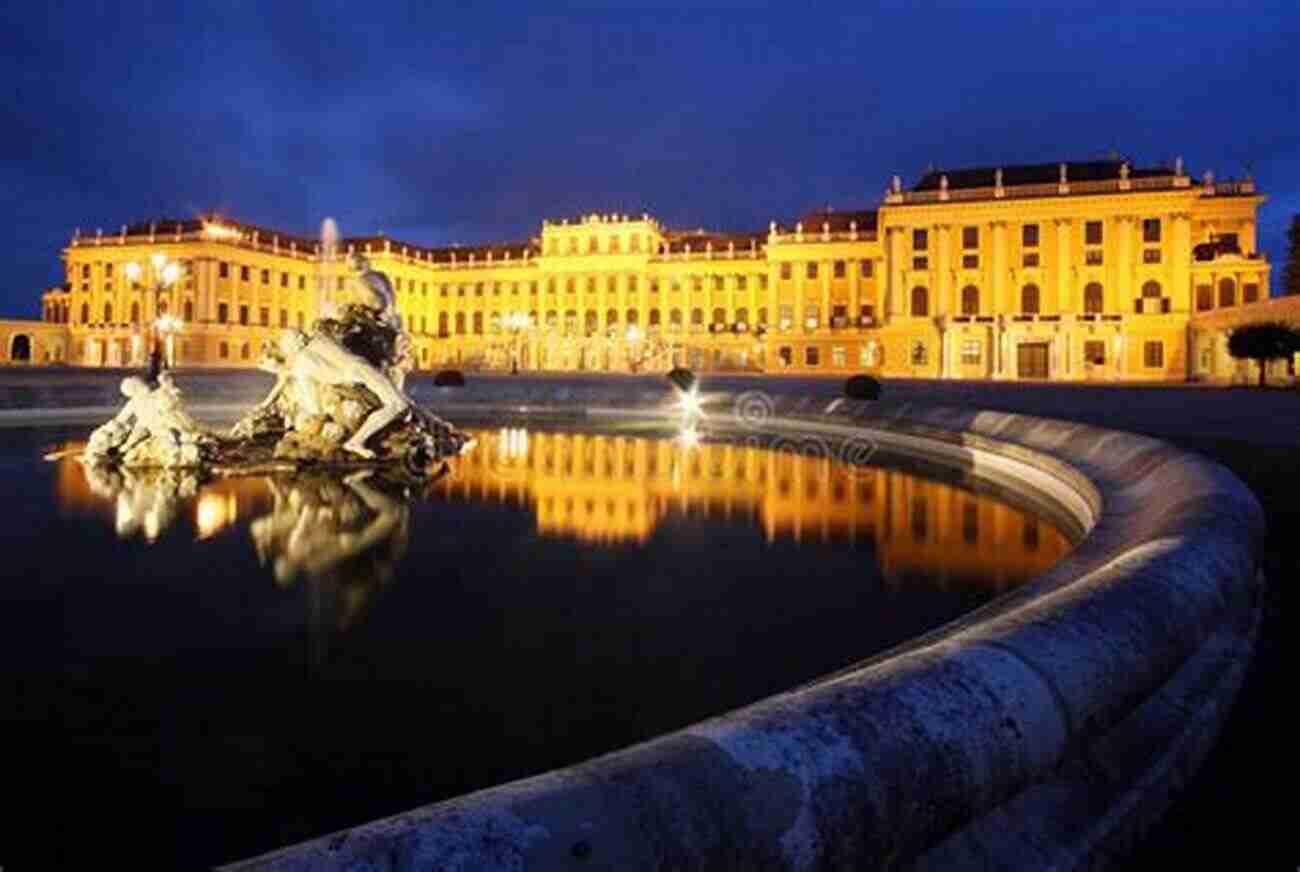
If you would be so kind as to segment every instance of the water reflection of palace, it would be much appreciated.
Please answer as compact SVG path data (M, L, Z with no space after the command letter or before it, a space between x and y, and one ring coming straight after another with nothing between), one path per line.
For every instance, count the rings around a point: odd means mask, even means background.
M645 542L668 516L732 519L749 517L762 528L769 542L788 537L797 541L872 540L886 575L903 575L916 571L930 574L987 578L1001 585L1022 581L1052 566L1072 545L1055 525L990 497L897 470L846 466L827 459L771 450L751 444L702 443L691 447L670 440L618 435L566 433L505 429L476 433L480 448L459 459L451 474L433 489L452 499L503 502L528 507L535 513L539 533L601 543Z

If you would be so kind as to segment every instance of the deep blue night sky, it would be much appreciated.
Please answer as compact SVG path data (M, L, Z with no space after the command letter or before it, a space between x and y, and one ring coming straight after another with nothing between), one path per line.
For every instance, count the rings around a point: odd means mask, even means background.
M234 218L313 236L323 216L336 216L346 236L377 232L423 244L524 238L536 233L541 220L595 211L649 211L671 226L753 230L828 203L840 209L873 205L893 172L913 181L930 164L941 167L1104 157L1113 150L1144 165L1183 156L1193 175L1211 167L1221 179L1252 172L1270 198L1261 215L1262 244L1280 274L1286 221L1300 208L1299 6L1295 1L1224 5L1112 3L1074 7L1040 2L993 7L905 3L843 15L788 9L772 12L733 3L718 9L546 12L519 6L245 3L8 3L0 14L0 65L6 94L0 109L0 190L12 263L0 293L0 313L35 315L41 288L63 280L57 253L75 228L114 230L124 222L218 210Z

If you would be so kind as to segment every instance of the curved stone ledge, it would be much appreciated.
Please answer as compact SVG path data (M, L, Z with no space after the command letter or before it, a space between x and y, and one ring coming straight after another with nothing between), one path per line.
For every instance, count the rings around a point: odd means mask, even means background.
M228 866L233 870L368 869L543 869L1092 868L1119 859L1191 775L1216 737L1242 679L1259 619L1256 551L1263 528L1262 511L1249 491L1222 467L1153 439L1032 417L967 410L773 396L764 429L870 438L943 455L979 474L1023 476L1032 469L1089 531L1077 548L1047 573L963 618L874 658L744 708L579 765L447 801ZM621 408L639 415L660 413L672 399L667 391L587 384L511 396L508 382L421 398L449 416L476 410L582 417ZM706 415L725 426L734 397L707 397Z

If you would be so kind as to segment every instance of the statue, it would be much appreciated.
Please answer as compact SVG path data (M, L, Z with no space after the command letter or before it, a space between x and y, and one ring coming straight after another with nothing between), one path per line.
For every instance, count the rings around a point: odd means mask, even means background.
M404 391L406 374L413 364L410 339L402 326L393 290L385 274L372 269L365 257L353 256L351 263L362 291L360 301L344 305L314 323L310 334L291 328L263 348L259 367L277 376L269 395L224 434L210 430L183 411L180 393L167 373L160 374L157 388L150 389L143 379L128 376L121 385L128 402L115 417L94 432L83 455L88 461L140 468L206 468L227 476L270 470L290 471L304 464L372 465L399 464L420 479L432 475L442 459L469 448L467 437L414 402Z

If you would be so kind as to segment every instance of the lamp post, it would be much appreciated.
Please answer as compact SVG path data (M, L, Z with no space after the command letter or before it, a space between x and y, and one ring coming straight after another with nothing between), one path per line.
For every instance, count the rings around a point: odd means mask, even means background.
M504 326L512 337L511 348L511 374L519 374L519 359L521 355L521 338L524 332L532 326L532 318L524 312L513 312L507 314L504 319Z
M169 259L161 253L155 253L149 257L147 268L134 261L127 264L125 270L127 278L133 283L143 283L146 290L153 293L156 313L160 307L163 292L175 285L181 276L182 267L179 261ZM150 356L148 375L151 383L156 382L159 374L165 365L161 343L163 330L175 331L180 329L180 320L159 314L151 324L153 329L153 346Z

